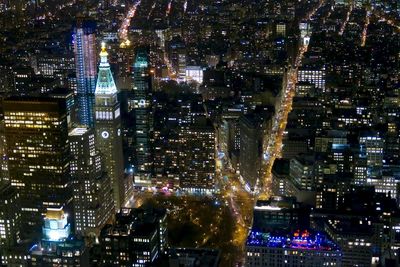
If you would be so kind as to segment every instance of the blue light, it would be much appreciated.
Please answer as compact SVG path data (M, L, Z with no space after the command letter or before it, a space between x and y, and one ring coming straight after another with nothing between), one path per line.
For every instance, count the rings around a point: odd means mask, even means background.
M33 249L34 249L39 246L36 244L34 244L29 250L29 252L33 251Z
M337 246L324 235L319 233L311 234L308 231L301 234L308 236L299 236L297 237L293 236L293 233L286 236L272 236L268 233L261 233L253 230L250 233L247 240L247 244L250 245L260 246L267 247L278 247L285 248L283 247L294 248L304 250L316 250L325 251L338 250Z

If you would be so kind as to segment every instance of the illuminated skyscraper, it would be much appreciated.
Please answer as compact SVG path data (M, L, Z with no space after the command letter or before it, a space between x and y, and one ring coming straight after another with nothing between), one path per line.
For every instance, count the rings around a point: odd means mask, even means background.
M40 243L32 246L29 252L31 257L28 266L60 266L60 265L68 267L87 266L87 262L85 262L85 255L84 257L85 249L84 242L75 238L71 234L71 226L68 220L68 214L64 213L63 208L49 208L46 213L44 220L44 224L42 227L42 238Z
M151 84L151 79L149 71L149 59L146 51L142 49L137 49L133 69L133 82L134 104L133 102L135 117L135 123L136 137L135 135L136 147L135 152L136 164L135 183L141 183L145 184L150 182L150 178L152 167L151 149L150 140L152 128L152 122L151 91L152 93Z
M43 235L42 239L49 242L54 241L61 241L65 240L70 236L71 232L71 227L68 221L68 214L64 213L62 208L52 208L47 210L46 215L44 219L44 224L42 227L42 235Z
M215 131L213 126L208 119L199 117L195 123L182 126L179 132L179 143L180 141L179 154L180 187L185 190L192 193L209 194L214 192L215 186Z
M74 47L76 71L77 83L77 92L76 96L77 100L77 107L78 111L77 118L80 124L92 127L94 123L94 96L96 85L97 56L96 53L96 41L95 32L96 26L95 22L81 18L79 18L74 29Z
M4 251L11 248L19 242L20 233L21 213L19 203L19 196L18 192L8 184L0 183L0 251L1 255L5 255ZM2 258L0 262L2 264L8 263Z
M99 67L98 76L95 95L96 97L95 116L96 120L96 139L99 150L103 153L105 166L111 181L116 209L120 209L123 204L124 198L124 173L122 147L120 107L117 97L117 90L110 68L107 58L108 54L103 43L101 54L100 52L101 61Z
M10 182L20 195L23 222L31 226L40 226L42 217L48 207L66 207L72 199L70 176L70 149L68 139L67 115L65 101L60 99L46 98L8 98L3 101L5 127L6 151L8 158Z
M8 165L6 151L6 142L4 132L4 118L0 118L0 182L2 182L8 184L9 182Z
M112 192L110 179L103 167L102 156L96 148L95 141L95 135L94 130L86 128L75 128L69 132L69 137L72 157L71 164L71 174L73 182L74 195L74 202L75 224L76 231L80 233L84 236L94 237L99 235L101 229L111 217L114 213L114 202Z

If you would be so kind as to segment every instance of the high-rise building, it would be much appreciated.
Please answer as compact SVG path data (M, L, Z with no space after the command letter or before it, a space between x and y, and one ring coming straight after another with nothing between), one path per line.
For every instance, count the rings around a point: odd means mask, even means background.
M302 190L314 190L315 188L315 177L313 167L314 163L313 159L307 158L303 155L300 155L290 160L290 175L296 185Z
M21 234L27 229L21 228L22 222L20 200L20 196L16 189L11 186L8 182L1 182L0 185L0 257L0 266L26 266L29 259L28 249L30 244L30 240L28 241L21 239Z
M170 103L157 94L154 99L154 120L153 143L153 173L157 183L158 184L163 186L167 185L175 185L179 184L179 177L180 173L178 161L179 161L179 119L178 112L176 112L177 107L174 103Z
M135 147L136 145L135 154L136 161L135 172L135 183L140 184L149 184L151 176L152 169L151 146L150 142L151 138L151 132L153 127L152 122L152 109L151 100L152 96L151 79L149 69L149 59L147 53L144 49L137 49L135 60L133 66L133 95L134 93L133 105L135 117Z
M13 79L14 85L11 87L16 90L12 93L15 95L16 94L22 95L30 93L32 91L32 79L34 75L33 69L31 67L23 66L13 67Z
M168 54L169 60L171 63L172 68L176 74L178 82L179 81L185 81L186 72L187 60L187 51L186 46L184 42L180 36L178 37L174 37L170 42L168 48Z
M0 255L5 255L4 251L9 249L15 245L20 241L20 233L21 213L19 203L19 195L17 191L8 184L1 184L0 187L0 251ZM8 263L1 259L0 263L4 264Z
M104 43L100 54L101 60L99 67L98 76L95 95L96 97L95 116L96 140L98 148L102 153L104 157L105 167L111 180L114 200L117 211L123 205L124 199L124 172L122 148L121 123L120 112L120 106L117 97L117 90L110 68L107 57L108 55Z
M9 181L8 164L6 152L6 143L4 129L4 118L2 117L0 117L0 182L7 183L11 182Z
M180 144L179 151L180 187L192 193L211 193L214 191L215 181L215 166L216 140L215 131L213 126L210 121L203 117L201 121L198 117L196 122L182 126L179 132L179 140Z
M71 226L68 220L68 214L64 213L63 208L49 208L46 213L44 220L44 224L42 227L42 237L41 242L32 246L29 252L31 257L29 262L29 266L39 266L46 267L57 266L74 267L87 266L89 262L85 261L85 248L83 240L78 240L71 235Z
M316 89L321 90L319 91L325 92L326 75L326 71L325 66L303 66L299 68L298 75L298 82L307 82L314 85Z
M263 118L257 115L253 114L248 114L241 117L240 122L240 170L241 176L245 182L247 187L251 190L255 190L259 180L262 176L262 166L263 146L263 142L264 132L267 128Z
M12 92L15 90L14 76L13 68L10 66L4 65L0 65L0 93L4 94Z
M69 130L72 126L74 120L70 119L75 117L75 111L74 109L75 101L73 92L65 88L56 88L51 91L48 95L49 97L62 99L65 101L66 105L68 122L68 126Z
M134 266L141 267L148 266L163 254L166 253L167 231L166 214L166 210L150 209L129 209L123 208L116 216L116 221L114 225L108 225L103 228L99 240L99 245L92 250L91 257L93 266Z
M5 136L7 145L6 152L8 159L10 182L20 195L21 199L21 210L24 222L30 226L40 226L42 217L48 207L66 207L71 203L72 199L70 172L70 149L68 139L67 115L65 101L51 98L27 98L8 98L3 101L5 128Z
M95 146L95 135L94 130L86 128L75 128L70 131L69 136L72 157L71 164L71 174L73 183L73 187L75 222L76 231L80 233L84 236L94 237L99 235L101 229L111 217L114 213L114 203L110 179L104 168L102 156Z
M325 223L325 229L330 236L339 244L343 252L343 266L371 266L373 251L371 247L373 245L374 237L374 231L370 221L365 216L366 222L361 218L358 220L354 219L350 220L343 215L344 219L328 220Z
M377 167L382 166L383 162L384 148L384 139L378 134L380 133L362 133L359 138L359 143L361 147L360 149L363 150L366 155L367 159L367 166L370 167Z
M74 46L75 60L77 84L77 92L76 96L77 100L77 111L78 109L77 119L80 124L92 127L94 124L94 96L96 85L97 56L96 51L96 25L94 21L89 20L82 18L78 18L76 25L74 28Z
M315 158L313 154L301 154L290 160L289 176L287 180L287 192L289 195L296 196L297 200L304 203L312 205L316 205L316 186L320 181L317 174L316 170L318 165Z

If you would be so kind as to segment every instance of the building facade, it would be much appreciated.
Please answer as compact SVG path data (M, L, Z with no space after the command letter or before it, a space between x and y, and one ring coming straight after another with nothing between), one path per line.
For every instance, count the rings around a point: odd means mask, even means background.
M215 165L216 143L215 129L211 123L204 118L204 120L199 120L191 124L184 125L180 128L179 137L179 158L180 180L180 187L185 190L192 193L204 193L208 194L213 192L215 188Z
M95 22L84 18L78 18L76 25L74 28L74 38L73 42L74 46L75 59L77 86L77 92L76 96L77 100L77 120L80 124L92 127L94 124L94 107L95 99L94 95L96 87L97 61L96 46L96 26Z
M163 254L166 254L167 235L166 214L166 210L148 209L131 209L123 208L116 216L116 220L114 224L105 226L102 230L98 245L93 248L91 255L91 262L92 266L134 266L141 267L148 266Z
M137 49L133 67L133 105L135 120L135 156L136 160L135 173L135 183L149 184L151 181L152 164L151 141L151 133L153 129L152 108L151 101L152 97L152 93L149 60L147 53L144 49Z
M68 139L67 115L65 102L59 99L45 98L27 98L6 98L3 103L5 123L5 136L7 144L7 152L11 185L19 192L21 201L21 210L24 222L29 226L40 226L42 216L48 207L65 207L70 206L72 199L72 186L70 176L70 149Z
M299 231L286 235L273 235L268 233L252 231L249 236L246 243L246 266L269 266L273 267L284 266L305 266L309 267L332 266L342 266L342 253L335 243L330 240L324 235L320 233L311 234L307 231Z
M111 180L114 201L116 209L119 210L125 199L123 182L124 184L124 171L122 145L120 107L117 97L117 90L110 68L107 58L108 54L105 49L105 45L104 43L100 54L101 60L99 67L98 77L96 87L96 95L95 118L96 140L98 149L100 150L104 157L105 167Z
M20 241L21 212L19 202L19 195L17 191L8 184L2 184L0 190L0 254L3 255ZM2 258L0 262L3 264L7 264L7 262Z
M87 237L98 237L102 228L110 219L114 213L114 201L110 178L105 170L102 156L95 146L95 133L93 129L85 128L74 128L69 133L69 138L72 158L71 163L71 173L73 184L74 207L75 219L75 228L77 232Z
M266 128L264 123L262 119L258 115L252 114L247 114L249 115L242 116L239 123L240 125L240 174L242 178L246 183L246 187L253 191L255 190L258 183L262 175L263 144L264 130Z
M68 222L68 214L64 213L63 208L51 208L47 210L42 229L42 238L40 242L31 247L29 251L30 255L29 266L35 266L50 267L54 266L77 267L83 267L88 265L85 255L85 249L83 241L75 239L71 234L71 226Z

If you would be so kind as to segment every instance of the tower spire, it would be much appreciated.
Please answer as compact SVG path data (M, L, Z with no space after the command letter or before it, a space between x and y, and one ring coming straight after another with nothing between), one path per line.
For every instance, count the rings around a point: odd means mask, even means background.
M110 65L108 61L108 53L106 49L106 45L103 41L101 46L100 59L101 57L99 68L95 94L98 95L105 94L109 95L117 93L117 89L111 72Z
M108 65L108 52L106 50L106 46L105 42L102 42L101 45L101 50L100 55L101 59L101 63L107 63Z

